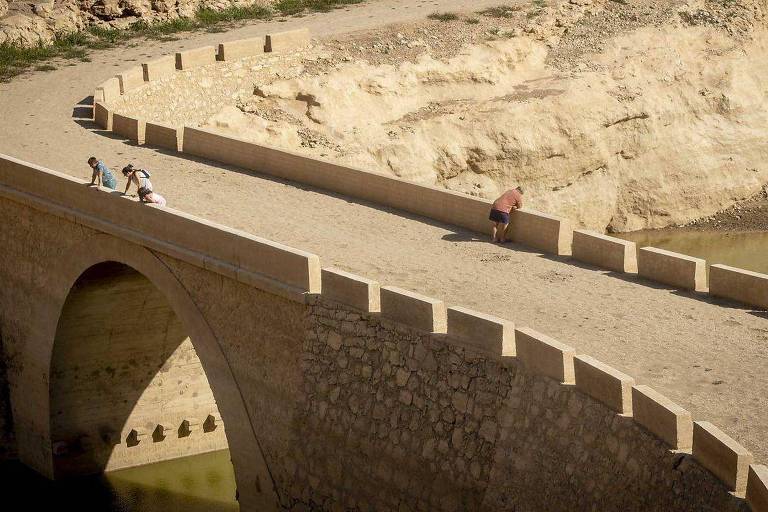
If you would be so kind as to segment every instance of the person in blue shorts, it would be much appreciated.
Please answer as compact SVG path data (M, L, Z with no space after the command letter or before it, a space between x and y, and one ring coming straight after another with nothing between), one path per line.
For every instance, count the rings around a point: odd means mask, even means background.
M113 190L116 190L117 182L114 176L104 162L92 156L88 160L88 165L93 169L91 185L96 184L97 179L99 186L104 186Z

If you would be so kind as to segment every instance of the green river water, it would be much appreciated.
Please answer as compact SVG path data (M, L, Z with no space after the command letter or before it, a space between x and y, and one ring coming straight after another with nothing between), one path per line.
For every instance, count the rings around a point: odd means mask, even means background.
M102 475L52 482L41 477L17 462L0 463L0 486L3 490L3 511L35 511L63 510L111 512L235 512L239 510L235 495L235 480L228 450L216 452L112 472Z
M768 273L768 232L710 232L677 230L671 231L646 231L611 235L636 242L638 247L652 246L693 256L706 259L708 265L720 263L748 270L764 273Z

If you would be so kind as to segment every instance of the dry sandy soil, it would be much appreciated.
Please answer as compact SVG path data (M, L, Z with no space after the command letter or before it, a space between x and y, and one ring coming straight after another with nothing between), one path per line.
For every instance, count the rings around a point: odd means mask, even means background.
M153 170L153 182L173 207L319 254L324 265L335 265L361 275L500 316L547 333L630 374L691 410L696 418L712 421L754 451L761 460L768 460L768 398L765 392L768 381L768 323L766 314L691 294L682 293L537 254L519 246L499 247L439 224L294 184L277 181L227 167L128 144L98 130L86 117L90 109L83 106L95 85L134 62L188 48L305 25L320 37L344 38L347 32L372 29L386 22L413 22L436 10L457 11L468 3L454 0L415 3L410 0L383 0L331 13L251 25L221 34L192 34L181 40L107 51L93 55L93 62L30 75L0 86L0 151L85 179L90 175L85 159L93 153L115 168L130 161ZM499 2L473 1L473 10Z

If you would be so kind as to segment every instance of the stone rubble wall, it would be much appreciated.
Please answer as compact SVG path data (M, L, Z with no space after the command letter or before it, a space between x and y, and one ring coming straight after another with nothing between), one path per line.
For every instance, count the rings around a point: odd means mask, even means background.
M97 86L94 95L94 119L98 125L137 143L168 148L192 155L313 186L391 207L485 234L490 226L486 219L490 201L441 188L416 183L234 138L195 127L243 94L251 94L253 72L278 75L286 79L301 73L300 61L311 51L309 33L305 31L298 39L286 37L289 42L279 53L267 52L266 40L294 33L269 34L265 39L232 41L218 45L218 60L214 60L213 50L208 51L206 60L189 69L178 69L152 81L149 71L152 62L125 71ZM527 209L512 212L509 237L514 241L548 253L572 258L609 271L627 274L672 287L725 298L758 308L768 308L768 276L731 268L715 272L716 280L710 287L705 260L654 248L638 249L635 243L587 230L574 230L571 220ZM223 45L241 46L237 60L224 60ZM164 133L156 141L144 136L148 124ZM199 50L188 50L176 54L177 64L184 55ZM183 126L171 124L171 119L176 119L184 118ZM169 143L169 135L175 130L177 144ZM128 79L140 75L143 66L144 81ZM131 85L118 88L118 83Z
M572 387L533 373L517 360L487 357L444 336L425 334L385 320L351 311L348 307L320 300L311 307L309 327L303 353L303 399L299 421L307 426L301 455L306 464L298 464L286 482L295 498L290 510L366 509L383 511L538 510L593 510L650 511L749 510L745 503L729 495L715 478L694 461L690 454L674 452L627 416L620 415Z

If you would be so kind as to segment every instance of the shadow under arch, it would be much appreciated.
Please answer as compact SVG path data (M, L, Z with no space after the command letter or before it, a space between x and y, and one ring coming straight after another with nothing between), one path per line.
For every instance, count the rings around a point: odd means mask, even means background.
M278 496L253 428L243 397L220 342L183 285L157 255L143 247L105 234L97 234L71 247L68 253L56 256L50 268L40 275L40 288L45 290L48 299L34 316L40 320L33 329L31 345L14 400L14 418L25 427L19 434L19 454L21 461L49 478L54 477L53 448L51 434L50 374L57 328L68 296L80 277L89 269L105 262L112 262L128 267L148 280L163 296L190 338L204 370L226 427L226 433L238 488L241 510L277 510ZM46 377L40 380L39 373Z

